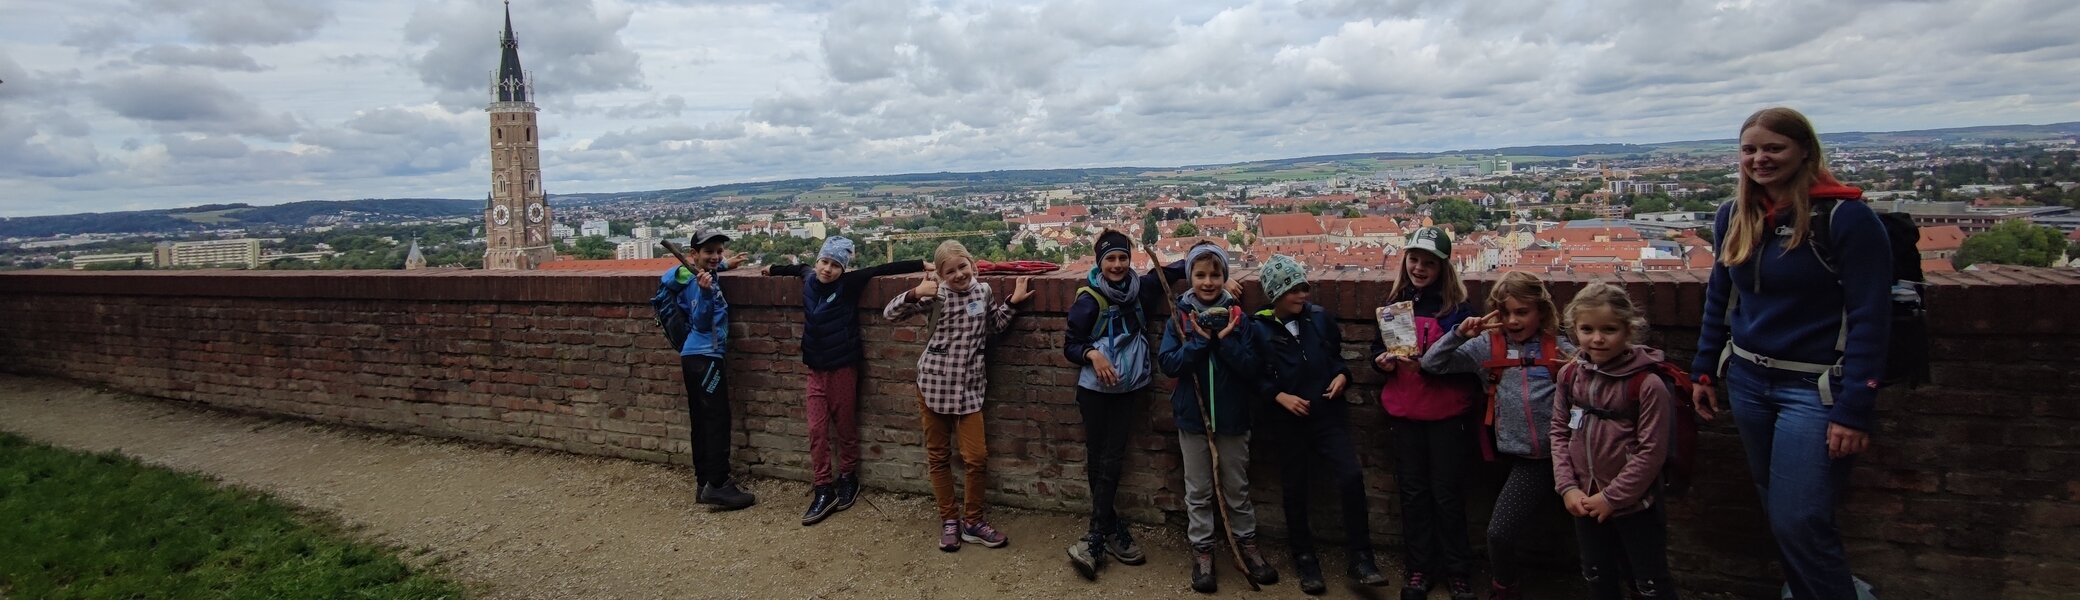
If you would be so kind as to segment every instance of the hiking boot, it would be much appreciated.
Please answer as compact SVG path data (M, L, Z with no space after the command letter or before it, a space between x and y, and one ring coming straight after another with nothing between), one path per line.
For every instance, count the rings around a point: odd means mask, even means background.
M1369 586L1385 586L1388 582L1388 578L1378 569L1372 550L1363 550L1350 553L1347 574L1351 579L1358 583Z
M1420 571L1410 570L1407 574L1406 580L1401 591L1401 600L1425 600L1431 588L1431 584L1424 573Z
M849 473L840 476L836 481L834 487L834 511L843 511L851 508L857 499L859 491L859 480L857 474Z
M1279 577L1277 571L1263 558L1253 536L1235 539L1235 544L1242 557L1245 569L1249 577L1259 585L1269 585L1277 583Z
M1139 565L1144 564L1146 560L1142 548L1137 544L1126 526L1122 524L1117 526L1117 531L1108 542L1105 548L1109 554L1123 564L1130 565Z
M1518 588L1513 586L1506 586L1498 582L1491 582L1489 600L1522 600L1523 596Z
M747 508L756 504L756 496L739 489L733 478L719 483L702 486L697 495L697 503L716 506L721 510L729 511Z
M960 522L956 520L945 520L942 524L942 532L939 543L939 548L944 552L954 552L959 550L962 540Z
M1008 544L1008 538L996 530L987 521L979 520L972 523L961 523L959 529L959 535L962 541L980 544L989 548L999 548Z
M1204 546L1195 545L1192 549L1191 588L1199 593L1210 594L1217 592L1217 582L1213 552L1213 545L1209 544Z
M1094 534L1070 544L1067 551L1072 567L1085 579L1094 581L1106 555L1106 545L1103 536Z
M835 512L835 493L831 486L814 486L811 504L802 516L801 525L806 526L813 525L823 520Z
M1452 600L1479 600L1474 592L1471 583L1467 577L1462 575L1456 575L1449 578L1448 583L1448 589Z
M1294 566L1301 590L1308 595L1319 595L1325 593L1327 588L1321 571L1318 557L1314 554L1308 553L1293 556Z

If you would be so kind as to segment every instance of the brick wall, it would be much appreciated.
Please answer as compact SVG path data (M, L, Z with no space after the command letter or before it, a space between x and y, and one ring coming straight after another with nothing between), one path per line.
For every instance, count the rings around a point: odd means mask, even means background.
M220 272L0 273L0 365L9 371L74 379L136 393L223 408L419 434L685 464L688 446L679 369L649 318L655 276L647 273L337 272ZM1886 398L1874 450L1859 462L1844 521L1854 565L1895 598L2071 598L2080 588L2080 375L2071 374L2080 351L2080 277L1956 273L1932 291L1936 384ZM1081 512L1088 504L1073 371L1059 353L1063 314L1078 282L1072 275L1037 279L1038 297L990 356L991 502ZM732 274L723 283L733 303L731 385L737 406L736 461L754 474L806 479L798 282ZM1672 504L1672 561L1686 587L1762 596L1775 585L1772 552L1732 427L1723 420L1706 427L1700 449L1709 469L1691 496ZM867 364L861 413L865 481L871 486L926 494L912 377L921 329L916 323L891 325L877 316L880 303L916 279L878 280L866 296ZM1180 522L1181 480L1165 380L1159 377L1133 438L1121 500L1134 520ZM1399 530L1387 433L1360 340L1345 351L1358 375L1354 421L1371 499L1375 540L1393 546ZM1687 360L1703 301L1702 283L1693 275L1658 273L1624 278L1655 326L1648 340ZM1367 317L1385 283L1364 273L1319 273L1317 298L1344 318L1347 340L1369 339ZM1282 536L1274 438L1258 436L1251 482L1265 530ZM1483 465L1470 511L1477 545L1500 472ZM1336 540L1334 502L1317 502L1317 533ZM1572 555L1569 534L1553 531L1555 563ZM1554 287L1563 302L1586 281L1562 279Z

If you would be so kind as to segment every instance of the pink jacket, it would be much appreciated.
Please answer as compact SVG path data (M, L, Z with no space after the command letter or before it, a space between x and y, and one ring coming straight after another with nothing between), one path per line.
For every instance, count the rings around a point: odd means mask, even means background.
M1561 494L1578 489L1590 496L1601 492L1620 516L1650 508L1669 448L1670 428L1674 399L1666 382L1648 370L1664 356L1659 350L1637 345L1611 362L1598 365L1587 360L1587 351L1563 367L1556 389L1549 433L1556 489ZM1634 417L1633 419L1601 418L1586 410L1576 418L1576 405ZM1635 376L1648 378L1638 384L1638 397L1627 397L1627 380Z

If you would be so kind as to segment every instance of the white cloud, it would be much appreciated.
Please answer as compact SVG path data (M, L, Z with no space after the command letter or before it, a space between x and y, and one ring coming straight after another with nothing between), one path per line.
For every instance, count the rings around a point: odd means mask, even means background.
M1745 114L1766 105L1795 105L1830 132L2080 120L2080 41L2069 34L2080 6L2067 0L1860 0L1819 4L1789 0L1491 0L1252 0L1224 2L1060 0L906 0L816 1L542 0L513 6L521 56L536 81L549 187L560 192L624 191L786 177L982 169L1188 164L1329 153L1727 137ZM77 0L31 6L0 24L0 213L35 214L135 205L383 196L478 197L485 191L484 107L489 72L497 66L502 4L477 0Z

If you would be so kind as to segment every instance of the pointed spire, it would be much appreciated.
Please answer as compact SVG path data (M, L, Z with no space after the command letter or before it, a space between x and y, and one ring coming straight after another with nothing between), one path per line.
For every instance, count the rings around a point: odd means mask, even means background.
M410 270L422 269L426 267L426 260L421 252L418 240L415 238L412 243L405 261L405 269Z
M525 102L530 100L529 95L530 90L525 81L526 76L521 66L517 50L517 42L510 17L510 1L505 4L505 26L501 36L502 57L499 69L494 81L494 92L498 102Z

